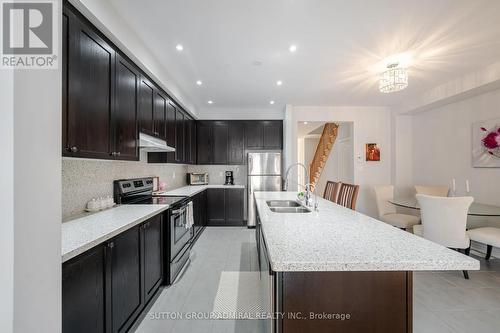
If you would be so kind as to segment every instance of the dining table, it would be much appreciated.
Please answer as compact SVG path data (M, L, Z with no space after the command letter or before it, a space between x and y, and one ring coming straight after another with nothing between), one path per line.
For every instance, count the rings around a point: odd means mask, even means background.
M500 206L493 205L480 203L474 201L469 208L468 215L471 216L494 217L500 217ZM400 207L413 209L420 210L420 207L416 198L417 197L397 197L388 201L394 205Z

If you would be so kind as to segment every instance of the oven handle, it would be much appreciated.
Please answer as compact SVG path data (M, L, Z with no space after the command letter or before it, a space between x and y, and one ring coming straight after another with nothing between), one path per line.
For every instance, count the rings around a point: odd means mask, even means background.
M171 212L173 216L174 215L178 215L183 214L186 210L186 208L180 208L182 209L175 210Z

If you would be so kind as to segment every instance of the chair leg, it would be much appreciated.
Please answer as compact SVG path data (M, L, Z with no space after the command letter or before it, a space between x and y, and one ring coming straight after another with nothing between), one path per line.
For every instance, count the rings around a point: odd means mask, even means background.
M464 254L468 256L470 255L471 246L470 248L470 246L466 249L464 249Z
M464 278L468 280L469 278L469 276L468 271L464 270L463 272Z
M489 260L491 256L493 246L492 248L492 245L487 245L487 250L485 260Z

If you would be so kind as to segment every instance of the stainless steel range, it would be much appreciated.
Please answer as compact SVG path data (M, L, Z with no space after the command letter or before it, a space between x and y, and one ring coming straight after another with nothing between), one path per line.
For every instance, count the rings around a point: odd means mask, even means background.
M187 207L191 201L190 197L184 196L167 196L163 195L158 197L153 196L153 178L138 178L132 179L118 180L114 181L114 199L119 204L158 204L169 205L164 220L164 253L163 257L164 265L164 277L166 284L172 284L184 267L189 261L192 229L187 227Z

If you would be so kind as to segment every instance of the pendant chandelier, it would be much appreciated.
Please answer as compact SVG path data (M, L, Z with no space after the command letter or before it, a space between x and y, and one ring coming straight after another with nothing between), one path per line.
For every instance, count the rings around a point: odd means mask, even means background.
M404 89L408 86L408 73L407 69L402 67L398 67L400 63L392 63L387 66L387 70L382 73L379 84L379 88L380 92L385 93L390 93L400 91Z

